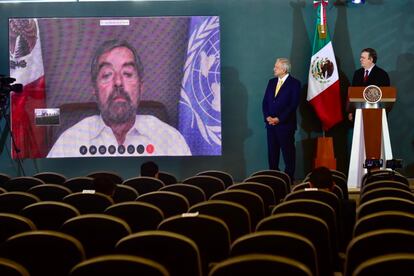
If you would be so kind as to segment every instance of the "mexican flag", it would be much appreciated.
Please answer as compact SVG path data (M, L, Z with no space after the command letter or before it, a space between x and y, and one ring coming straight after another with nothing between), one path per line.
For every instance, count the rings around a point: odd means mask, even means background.
M326 9L328 2L327 0L313 1L317 11L316 27L311 60L309 71L308 82L307 100L311 103L317 115L322 123L323 130L328 130L336 124L343 120L343 115L342 111L338 70L332 44L327 27L326 18Z
M23 91L20 93L11 92L11 126L15 143L19 151L18 153L12 142L12 158L38 158L45 157L46 153L45 145L46 133L45 127L35 125L34 109L39 108L46 108L45 97L45 81L43 61L39 27L38 23L36 19L9 19L9 26L10 76L16 79L16 82L23 84Z

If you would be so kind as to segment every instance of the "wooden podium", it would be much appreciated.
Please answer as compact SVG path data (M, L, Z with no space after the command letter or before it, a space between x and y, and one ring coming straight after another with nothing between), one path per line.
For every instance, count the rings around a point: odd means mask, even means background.
M389 134L386 111L390 111L394 102L396 101L396 89L393 87L385 87L370 86L366 87L349 87L348 92L349 102L355 106L356 110L354 121L354 130L352 142L351 156L349 165L348 188L360 188L362 176L368 171L362 167L367 158L378 159L383 159L384 169L386 163L385 161L393 158Z

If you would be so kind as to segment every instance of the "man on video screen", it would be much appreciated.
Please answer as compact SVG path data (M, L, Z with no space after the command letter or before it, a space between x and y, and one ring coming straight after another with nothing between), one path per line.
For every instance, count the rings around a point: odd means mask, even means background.
M185 140L178 130L151 115L137 115L143 86L143 66L135 49L126 41L111 40L105 42L97 49L92 60L91 69L91 78L100 114L88 117L82 120L62 133L49 152L47 157L63 157L115 155L114 156L145 154L160 155L191 155L191 152Z

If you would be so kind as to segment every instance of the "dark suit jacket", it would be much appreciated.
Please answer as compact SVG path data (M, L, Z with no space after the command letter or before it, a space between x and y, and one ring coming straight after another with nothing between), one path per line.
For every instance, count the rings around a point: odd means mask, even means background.
M368 80L365 84L363 80L364 78L364 73L365 69L361 68L355 71L352 82L352 86L366 86L370 85L383 86L390 86L390 80L388 75L387 72L382 69L376 65L375 65L368 76Z
M383 86L390 86L390 80L388 75L386 71L376 65L375 65L368 76L368 80L365 84L363 80L364 79L365 69L361 68L355 71L354 74L352 82L352 86L364 86L375 85L380 87ZM348 113L355 113L355 107L351 105L350 104L348 100L347 104L347 108L346 109ZM352 116L355 117L355 114Z
M276 97L274 95L278 79L279 78L273 78L269 80L265 93L263 100L262 107L264 119L267 128L274 128L288 130L294 130L297 128L296 115L296 110L299 104L300 98L300 90L301 86L300 81L289 75L286 80L281 87ZM280 121L277 125L273 126L269 125L265 119L269 116L274 117L278 117Z

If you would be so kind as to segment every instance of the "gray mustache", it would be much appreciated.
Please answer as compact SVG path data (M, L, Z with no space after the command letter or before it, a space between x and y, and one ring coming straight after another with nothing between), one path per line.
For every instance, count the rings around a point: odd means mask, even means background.
M131 99L129 95L125 91L122 87L115 87L112 92L108 99L109 102L113 102L115 98L120 97L121 97L126 99L128 103L131 103Z

